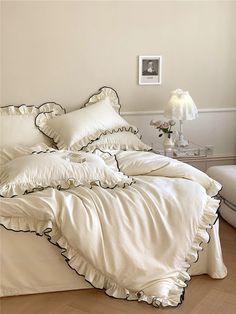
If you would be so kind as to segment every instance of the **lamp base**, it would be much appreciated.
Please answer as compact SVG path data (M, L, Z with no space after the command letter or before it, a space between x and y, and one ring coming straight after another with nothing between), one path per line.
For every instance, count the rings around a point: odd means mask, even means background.
M189 145L189 144L188 140L183 139L185 138L181 138L177 140L176 141L175 143L177 147L185 147Z
M180 120L180 129L178 135L178 139L176 141L176 146L179 147L185 147L189 145L189 142L188 141L184 139L183 132L183 122L184 121Z

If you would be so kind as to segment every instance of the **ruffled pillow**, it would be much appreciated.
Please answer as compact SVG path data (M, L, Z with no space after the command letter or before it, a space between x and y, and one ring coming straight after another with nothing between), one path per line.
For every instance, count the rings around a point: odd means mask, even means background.
M134 134L131 132L123 131L125 132L119 132L111 134L102 135L98 140L94 141L90 144L89 144L82 150L88 151L92 151L98 148L98 149L105 150L127 150L144 151L148 151L152 149L151 147L143 143L136 134Z
M46 152L54 151L55 149L46 145L45 143L39 143L39 144L31 146L19 145L12 147L0 147L0 164L1 166L14 159L25 155L29 155L35 152L35 153Z
M34 145L43 142L51 146L52 141L48 139L45 135L41 133L35 125L35 119L38 114L42 112L51 112L55 115L65 114L65 109L60 105L53 102L42 104L42 105L38 107L34 106L20 105L22 106L8 106L0 108L0 147L13 147L19 145Z
M38 127L44 134L53 139L59 149L81 150L89 144L98 139L105 134L110 134L122 131L129 131L135 134L139 131L137 128L128 124L113 108L108 97L104 99L86 107L61 116L56 117L53 113L40 113L36 119L36 124Z
M108 97L113 108L116 112L120 114L121 105L119 99L118 92L117 94L116 90L111 87L105 86L102 87L90 97L89 98L83 106L84 107L86 107L98 102Z
M132 179L117 170L117 164L114 156L105 156L109 159L114 158L113 167L107 166L104 160L97 155L89 153L83 153L64 151L52 151L50 152L44 152L23 156L15 159L7 163L2 167L0 175L0 195L3 197L12 197L29 193L48 188L55 188L59 190L65 190L82 185L89 187L96 185L105 188L124 187L132 183Z

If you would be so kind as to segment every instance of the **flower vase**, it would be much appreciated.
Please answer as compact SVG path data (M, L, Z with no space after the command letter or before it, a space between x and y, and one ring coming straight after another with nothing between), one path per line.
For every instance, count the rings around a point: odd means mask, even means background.
M172 138L171 134L164 134L164 138L162 143L164 150L164 154L167 155L168 153L172 153L172 150L174 146L174 142Z

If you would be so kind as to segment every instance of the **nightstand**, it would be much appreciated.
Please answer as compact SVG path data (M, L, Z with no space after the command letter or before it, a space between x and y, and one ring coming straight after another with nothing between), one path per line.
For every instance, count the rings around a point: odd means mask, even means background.
M204 172L206 172L208 168L212 166L225 165L231 165L236 164L236 155L207 155L207 150L206 148L196 144L190 142L189 146L183 148L179 148L175 147L172 151L165 154L162 146L159 150L159 146L155 147L153 151L158 154L167 155L165 156L170 157L191 165L195 167Z
M195 167L204 172L206 172L209 167L215 166L232 165L236 164L236 155L227 155L229 156L221 155L208 155L210 156L201 157L203 156L191 157L177 157L178 161L179 160ZM175 158L177 158L176 157L172 157Z

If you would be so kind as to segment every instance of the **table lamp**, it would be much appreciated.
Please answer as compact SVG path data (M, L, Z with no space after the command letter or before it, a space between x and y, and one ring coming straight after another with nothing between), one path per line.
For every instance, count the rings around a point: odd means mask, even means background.
M184 91L180 89L175 90L171 92L171 97L165 109L164 116L167 118L180 121L180 127L178 136L178 140L176 141L176 145L179 147L183 147L188 146L188 140L184 139L183 132L183 120L191 120L195 119L198 115L198 111L196 106L193 100L189 94L188 91Z

